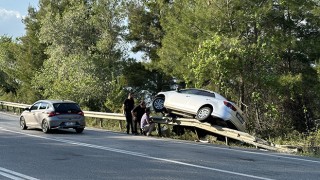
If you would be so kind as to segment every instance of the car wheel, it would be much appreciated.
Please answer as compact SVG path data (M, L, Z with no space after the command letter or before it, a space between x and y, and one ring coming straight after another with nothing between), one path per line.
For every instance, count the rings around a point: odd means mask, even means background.
M24 117L21 117L20 120L20 127L22 130L26 130L27 128L26 123Z
M85 128L77 128L75 129L77 133L82 133L84 129Z
M210 107L203 107L199 109L196 115L196 119L200 121L204 121L211 116L212 110Z
M162 97L156 97L153 101L152 106L153 104L153 108L155 112L162 112L164 109L164 103L165 99Z
M50 131L48 122L45 120L43 120L41 127L42 127L42 131L45 133L49 133L49 131Z

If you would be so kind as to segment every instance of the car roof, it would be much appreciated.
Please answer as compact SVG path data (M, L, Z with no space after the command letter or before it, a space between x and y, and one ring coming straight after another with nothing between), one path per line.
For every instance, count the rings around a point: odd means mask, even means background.
M196 88L187 88L185 89L180 89L183 90L197 90L204 91L215 94L215 98L217 99L226 100L226 98L218 93L216 92L215 92L208 90Z
M52 104L59 103L76 103L74 101L68 100L39 100L36 102L34 103L44 102Z

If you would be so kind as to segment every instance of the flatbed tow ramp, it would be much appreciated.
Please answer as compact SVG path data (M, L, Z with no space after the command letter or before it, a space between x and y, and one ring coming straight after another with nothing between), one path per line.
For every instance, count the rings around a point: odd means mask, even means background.
M297 147L285 146L276 145L260 138L255 137L247 133L228 128L201 122L195 119L181 118L176 118L155 116L150 118L155 122L158 123L158 132L161 133L160 126L161 128L161 124L177 125L182 126L196 127L218 135L224 136L226 140L226 144L228 145L228 138L232 139L247 143L256 147L256 148L260 148L273 151L288 153L294 153L298 152L298 148Z

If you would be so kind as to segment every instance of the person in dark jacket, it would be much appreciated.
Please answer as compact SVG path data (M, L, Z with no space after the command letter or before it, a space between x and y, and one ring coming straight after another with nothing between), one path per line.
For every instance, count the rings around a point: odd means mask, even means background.
M134 106L134 100L133 93L129 93L128 96L127 100L126 98L123 104L123 114L125 115L126 119L126 124L127 134L129 134L130 130L130 128L133 135L134 133L132 121L132 115L131 111L133 110Z
M139 105L138 105L132 110L133 124L133 128L135 135L139 135L138 134L137 128L139 124L140 134L142 134L142 129L141 131L140 125L141 119L144 113L145 113L146 105L144 101L141 101Z

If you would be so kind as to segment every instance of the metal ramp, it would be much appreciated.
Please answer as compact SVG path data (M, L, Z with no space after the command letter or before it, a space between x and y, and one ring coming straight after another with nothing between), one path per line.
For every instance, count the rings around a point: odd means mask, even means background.
M293 153L297 152L297 148L290 148L283 146L276 145L260 138L255 137L247 133L227 128L215 125L211 125L210 123L206 123L200 122L195 119L181 118L161 117L155 116L150 118L157 123L161 124L178 125L183 126L196 127L225 137L226 139L226 143L228 146L228 138L229 138L250 144L258 148L279 152L289 153Z

